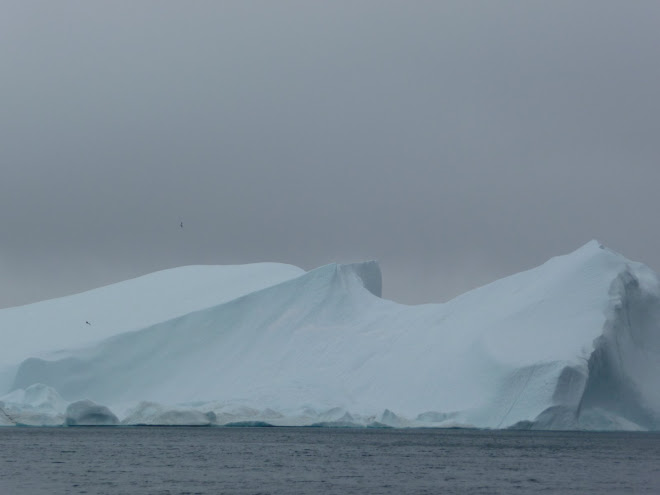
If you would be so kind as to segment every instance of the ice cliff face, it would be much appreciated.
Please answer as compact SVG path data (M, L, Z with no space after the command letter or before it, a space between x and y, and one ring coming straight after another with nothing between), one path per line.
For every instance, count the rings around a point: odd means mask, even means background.
M105 315L114 322L107 338L81 339L82 347L70 336L63 352L53 342L30 349L30 332L43 334L49 326L39 315L59 300L0 311L0 331L7 346L3 352L7 396L0 397L11 420L0 414L0 422L20 422L21 406L13 399L38 384L70 402L88 400L108 406L124 423L157 424L221 424L247 422L290 424L425 426L466 425L495 428L660 429L660 393L656 383L660 375L660 282L656 274L642 264L632 262L592 241L573 253L467 293L445 304L408 306L381 299L381 273L376 262L347 265L328 265L306 273L287 265L267 264L233 268L232 277L244 290L234 290L231 281L216 280L215 302L195 297L194 277L190 277L191 302L172 316L167 300L160 309L157 298L137 325L134 308L98 301L99 312L93 324L106 327ZM7 312L20 310L42 324L34 328L24 327L15 349L6 332ZM164 289L145 280L137 291L134 280L115 285L114 301L128 293L132 299ZM81 315L79 306L90 293L65 298ZM161 273L159 283L169 287L178 270ZM60 403L52 414L63 415Z

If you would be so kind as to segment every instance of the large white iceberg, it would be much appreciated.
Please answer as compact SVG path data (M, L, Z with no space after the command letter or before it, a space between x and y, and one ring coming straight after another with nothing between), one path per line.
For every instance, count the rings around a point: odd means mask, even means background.
M162 424L254 422L279 425L312 424L509 427L558 429L660 429L660 279L649 267L628 260L593 241L569 255L554 258L539 267L500 280L467 293L447 303L408 306L381 299L381 274L376 262L347 265L327 265L306 273L289 265L267 264L232 267L232 282L216 276L214 291L201 295L194 280L228 267L196 267L197 275L188 277L191 267L160 272L152 281L147 277L113 285L112 297L104 299L102 289L64 298L66 305L76 316L74 332L57 319L51 327L44 313L61 303L61 299L0 311L6 393L40 383L53 388L68 402L88 399L107 406L126 423ZM21 332L8 333L6 322L16 321L17 314L39 325L23 324ZM88 326L83 306L96 291L95 316ZM175 296L182 283L188 283L190 298L184 303ZM90 335L97 327L105 329L95 342ZM33 344L33 334L49 338ZM169 293L160 306L158 294ZM151 298L143 308L140 298Z

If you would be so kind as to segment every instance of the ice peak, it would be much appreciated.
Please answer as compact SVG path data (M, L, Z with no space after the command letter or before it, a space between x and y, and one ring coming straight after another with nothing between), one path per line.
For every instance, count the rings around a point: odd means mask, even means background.
M596 254L602 251L624 258L621 254L611 249L597 239L592 239L576 250L570 254L577 253L587 253Z
M552 267L553 271L560 270L564 270L571 273L578 274L585 268L591 266L590 270L604 269L608 267L617 271L623 269L632 262L617 252L609 248L597 240L591 240L577 249L566 254L554 257L549 260L538 268L547 267Z
M600 241L596 239L592 239L585 244L584 247L587 247L591 249L595 248L600 249L607 249Z

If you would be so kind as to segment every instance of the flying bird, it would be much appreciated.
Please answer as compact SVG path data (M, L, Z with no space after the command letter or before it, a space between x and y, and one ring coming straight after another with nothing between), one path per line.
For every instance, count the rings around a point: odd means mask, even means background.
M180 228L183 229L183 222L180 222Z
M85 322L86 324L91 326L91 323L88 321Z

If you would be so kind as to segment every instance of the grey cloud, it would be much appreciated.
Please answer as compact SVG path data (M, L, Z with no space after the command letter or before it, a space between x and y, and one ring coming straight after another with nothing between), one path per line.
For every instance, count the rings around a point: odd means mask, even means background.
M9 4L0 24L0 55L4 65L0 119L0 278L0 307L89 288L158 269L186 264L282 261L308 268L331 262L379 258L384 272L384 296L405 302L441 301L470 288L570 251L594 237L629 256L660 268L659 241L655 226L660 148L660 67L658 63L660 7L656 2L349 2L37 2Z

